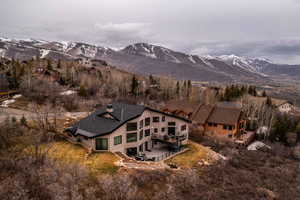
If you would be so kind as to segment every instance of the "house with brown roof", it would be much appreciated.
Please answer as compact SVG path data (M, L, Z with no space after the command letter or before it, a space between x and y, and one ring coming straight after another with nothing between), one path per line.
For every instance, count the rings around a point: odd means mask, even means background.
M201 104L199 105L193 104L187 105L183 102L181 103L173 104L172 106L166 107L165 106L164 111L171 113L175 113L179 114L183 111L185 116L187 115L192 122L193 126L197 128L198 132L206 135L229 140L234 140L242 135L245 131L245 121L242 116L242 108L235 106L226 106L222 104L214 105Z
M294 111L295 109L294 104L291 102L287 100L279 99L275 98L271 98L272 105L278 110L276 111L278 111L282 113L289 113ZM248 98L250 101L251 102L260 106L261 105L266 103L267 99L267 97L257 97L249 96Z

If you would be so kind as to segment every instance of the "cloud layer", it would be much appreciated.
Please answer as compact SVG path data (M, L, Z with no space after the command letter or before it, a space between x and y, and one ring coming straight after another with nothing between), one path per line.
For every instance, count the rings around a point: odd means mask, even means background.
M16 0L2 0L0 10L0 36L13 37L31 37L49 40L68 40L88 42L104 46L119 48L135 42L146 42L164 45L179 51L184 51L188 53L220 55L225 54L235 54L245 56L252 56L267 57L278 62L293 63L300 63L299 47L300 43L300 28L299 24L300 14L300 0L228 0L224 1L216 0L206 0L202 1L196 0L175 0L171 1L165 0L112 0L108 1L88 0L45 0L41 1L31 0L22 1Z

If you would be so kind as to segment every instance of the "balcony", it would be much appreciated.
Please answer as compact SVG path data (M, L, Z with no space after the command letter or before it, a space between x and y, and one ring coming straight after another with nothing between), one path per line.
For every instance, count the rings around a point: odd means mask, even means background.
M152 134L152 138L153 140L157 140L163 142L172 144L176 144L181 141L185 140L187 137L187 135L180 132L179 132L174 135L170 135L164 134L166 135L161 135L156 133Z

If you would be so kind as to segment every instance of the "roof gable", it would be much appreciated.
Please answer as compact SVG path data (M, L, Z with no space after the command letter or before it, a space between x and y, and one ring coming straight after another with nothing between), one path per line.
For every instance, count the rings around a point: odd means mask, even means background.
M104 107L96 111L87 117L81 120L74 125L73 128L76 128L78 134L86 136L91 138L100 136L105 135L111 133L120 127L127 122L136 118L142 115L145 110L149 110L155 112L168 116L177 118L184 121L191 122L184 118L173 115L166 113L141 105L135 105L120 103L113 103L113 112L107 112L106 107Z

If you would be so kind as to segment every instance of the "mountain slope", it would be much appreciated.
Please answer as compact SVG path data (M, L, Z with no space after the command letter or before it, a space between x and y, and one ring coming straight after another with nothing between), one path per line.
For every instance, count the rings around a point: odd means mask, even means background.
M143 43L139 43L128 46L118 51L108 48L88 44L79 42L50 42L42 40L29 39L23 40L0 38L0 57L4 57L25 60L35 57L55 59L75 59L79 57L85 57L104 60L117 67L137 73L144 74L156 74L170 76L180 79L188 79L202 81L216 81L220 82L229 81L241 81L245 82L268 81L275 77L285 76L283 77L300 78L300 67L295 65L277 65L266 59L250 58L239 57L234 55L225 56L205 56L191 55L176 51L160 46Z

